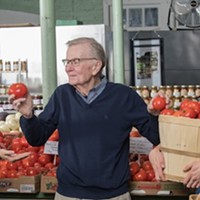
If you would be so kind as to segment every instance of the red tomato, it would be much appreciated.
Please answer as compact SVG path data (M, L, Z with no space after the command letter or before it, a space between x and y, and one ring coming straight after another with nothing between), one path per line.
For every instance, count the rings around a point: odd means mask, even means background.
M158 111L159 111L163 110L166 106L166 98L165 97L157 96L153 99L152 104L153 108Z
M42 164L44 166L48 163L53 161L53 159L52 155L45 154L41 154L38 159L38 162Z
M30 145L25 149L29 152L36 152L37 153L40 149L40 147L34 147Z
M17 173L17 177L24 176L26 176L26 170L22 168L23 169L18 169Z
M198 115L200 112L200 104L196 101L191 101L188 103L188 107L193 109L196 113Z
M191 108L187 107L183 110L183 115L184 117L195 118L197 116L196 112Z
M38 160L39 155L35 152L31 152L31 153L28 157L29 159L33 161L33 163L36 163Z
M7 176L7 170L5 169L1 169L0 172L0 180L2 178L6 178Z
M49 170L55 167L55 165L51 162L44 165L46 166L43 166Z
M141 137L141 136L137 130L134 130L130 132L130 137Z
M166 108L162 110L160 114L167 115L173 115L175 111L172 109L168 109Z
M178 117L183 116L183 111L181 110L175 110L174 114L172 115Z
M137 173L133 176L133 180L136 181L146 181L147 179L147 175L144 169L141 168L138 173Z
M140 166L137 162L133 161L134 162L131 162L129 166L130 166L131 177L132 176L133 176L139 171L140 167Z
M19 144L15 143L17 144L12 144L11 149L16 153L17 153L21 152L22 148L21 144Z
M8 95L12 95L13 94L15 95L15 99L21 98L25 96L27 94L28 90L25 84L23 83L13 83L8 89Z
M155 174L154 170L148 170L146 171L147 175L147 181L153 181L155 178Z
M49 138L48 140L51 141L58 141L59 139L59 134L57 129L56 129Z
M22 136L20 139L20 142L23 147L28 147L29 146L28 142L25 137L26 136Z
M8 170L7 173L7 178L17 178L17 171L15 170Z
M182 101L180 105L180 110L182 110L187 107L188 107L188 105L191 100L187 99L186 99L182 100Z
M18 164L15 162L8 162L7 165L7 169L10 170L16 170L18 168Z
M34 176L38 174L38 172L34 167L30 167L26 169L26 175L29 176Z
M145 171L152 170L153 170L153 168L150 161L147 160L142 163L142 167Z
M34 165L34 161L32 160L28 157L26 158L25 158L20 162L22 162L22 166L25 168L32 167Z

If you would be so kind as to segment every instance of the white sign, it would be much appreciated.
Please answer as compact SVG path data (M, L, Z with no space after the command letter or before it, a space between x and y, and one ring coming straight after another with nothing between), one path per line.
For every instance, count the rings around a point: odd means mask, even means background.
M47 141L45 144L44 148L44 152L45 154L49 154L58 155L58 141Z

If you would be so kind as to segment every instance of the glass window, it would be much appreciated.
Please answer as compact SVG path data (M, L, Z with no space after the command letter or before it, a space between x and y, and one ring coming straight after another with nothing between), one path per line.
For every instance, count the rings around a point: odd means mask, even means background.
M123 25L126 25L127 21L127 14L126 16L127 10L125 9L123 9Z
M134 9L129 9L129 26L132 27L142 27L142 8L138 8Z
M158 8L145 8L145 26L158 26Z

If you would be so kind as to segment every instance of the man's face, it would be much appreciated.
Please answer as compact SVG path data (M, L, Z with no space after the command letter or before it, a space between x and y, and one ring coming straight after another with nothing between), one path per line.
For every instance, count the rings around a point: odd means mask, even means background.
M68 48L66 56L67 61L68 59L68 63L65 67L65 70L67 73L69 80L69 84L76 86L83 86L89 84L92 79L93 79L94 75L94 71L93 69L97 61L97 60L90 55L88 45L86 44L81 44L79 45L74 45Z

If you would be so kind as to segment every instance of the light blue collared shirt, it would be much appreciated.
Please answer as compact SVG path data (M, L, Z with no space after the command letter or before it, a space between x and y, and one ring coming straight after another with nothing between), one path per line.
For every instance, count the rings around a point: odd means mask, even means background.
M77 95L78 93L84 101L89 104L90 103L96 99L101 93L104 89L106 85L107 81L106 77L104 75L103 78L102 78L100 83L96 85L93 89L90 90L88 96L86 97L82 95L79 91L77 91Z

